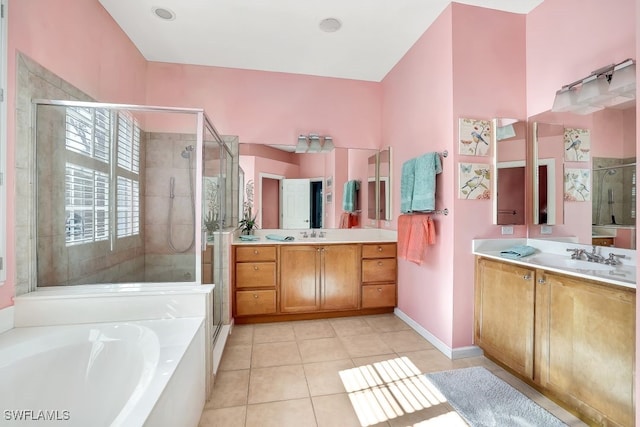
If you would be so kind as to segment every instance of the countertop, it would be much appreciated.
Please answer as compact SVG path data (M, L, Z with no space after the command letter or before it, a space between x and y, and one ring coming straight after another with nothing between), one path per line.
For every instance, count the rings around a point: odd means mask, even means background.
M285 245L298 244L330 244L353 243L382 242L386 242L393 243L397 242L397 233L395 230L373 229L363 228L365 229L322 229L315 230L318 235L320 231L325 232L325 237L303 237L304 231L309 236L311 230L275 229L266 229L256 230L254 235L260 240L250 241L242 241L238 236L234 236L233 245L268 245L281 244ZM283 236L292 236L295 240L284 241L267 239L266 236L272 234Z
M636 289L636 251L632 250L606 247L598 247L598 253L606 258L611 253L625 255L620 264L613 266L597 263L588 262L584 260L571 260L570 253L565 250L569 248L579 248L591 252L593 246L573 243L550 241L542 239L526 239L486 239L474 240L473 251L475 255L532 268L545 270L628 288ZM500 256L500 252L513 246L523 244L535 247L537 253L514 260Z

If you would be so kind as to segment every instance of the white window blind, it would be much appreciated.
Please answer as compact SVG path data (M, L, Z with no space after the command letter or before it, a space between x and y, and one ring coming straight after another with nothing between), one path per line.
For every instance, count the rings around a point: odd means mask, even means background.
M65 185L66 227L66 243L71 244L107 240L109 236L109 176L101 172L68 163L66 164Z
M139 234L139 219L140 215L139 192L139 185L138 181L119 176L117 178L117 237L120 238Z
M139 172L140 131L140 129L133 118L130 114L122 112L118 114L118 134L117 157L117 164L119 167L136 174Z
M66 148L70 150L107 163L109 162L110 154L110 114L108 110L103 109L76 107L68 107L66 111Z

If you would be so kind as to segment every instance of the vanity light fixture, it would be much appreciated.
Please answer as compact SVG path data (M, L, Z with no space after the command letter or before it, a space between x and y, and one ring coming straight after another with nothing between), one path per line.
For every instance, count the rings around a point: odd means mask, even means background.
M572 112L578 114L589 114L607 107L619 105L635 99L635 60L628 59L619 63L606 66L594 71L588 76L562 87L556 94L552 111L557 112Z
M308 135L304 135L302 134L298 136L295 152L298 153L323 153L332 151L335 147L334 148L333 140L331 136L321 136L318 134L313 133Z

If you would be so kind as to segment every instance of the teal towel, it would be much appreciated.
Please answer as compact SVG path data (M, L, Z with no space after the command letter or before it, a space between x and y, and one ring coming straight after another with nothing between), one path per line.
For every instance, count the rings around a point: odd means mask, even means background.
M258 236L252 235L240 235L239 238L240 240L245 241L256 241L260 239Z
M401 213L407 213L411 211L411 202L413 197L415 176L415 165L416 159L414 158L404 162L402 166L401 179Z
M265 236L265 237L270 240L283 241L293 241L295 237L291 236L287 236L276 234L269 234Z
M359 183L355 180L351 180L344 183L343 196L343 211L348 212L355 212L357 205L357 196L359 188Z
M534 254L536 251L536 249L530 246L524 245L517 245L505 250L501 251L500 254L501 257L512 259L517 259Z
M442 172L442 168L439 153L435 152L431 152L423 155L417 158L415 164L413 193L411 203L411 211L431 211L435 210L436 175Z

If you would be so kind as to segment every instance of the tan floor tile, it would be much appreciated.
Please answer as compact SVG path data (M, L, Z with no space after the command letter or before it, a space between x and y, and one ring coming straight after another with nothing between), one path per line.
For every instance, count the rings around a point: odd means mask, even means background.
M284 342L266 343L254 344L252 355L252 368L300 364L302 361L298 348L298 344L294 341Z
M305 364L303 366L311 396L315 396L342 393L346 391L339 374L343 370L352 369L354 366L351 359L339 360L322 362Z
M433 349L431 350L424 350L409 352L401 352L398 354L402 357L407 357L418 369L422 373L430 373L455 369L453 361L438 350Z
M302 398L310 396L304 372L302 365L289 365L283 366L251 369L248 402L250 404Z
M246 427L313 427L317 426L310 398L301 399L251 405L247 406L247 414Z
M370 334L374 332L374 331L364 319L360 317L350 317L348 318L342 318L330 319L330 323L333 328L338 336L349 336L366 334Z
M435 347L418 334L412 330L404 330L402 331L397 331L382 333L381 332L380 337L390 348L396 352L434 349Z
M318 427L361 427L361 424L352 405L351 401L346 393L337 394L322 396L317 396L312 398L314 408Z
M253 337L254 343L280 342L287 341L295 341L295 335L291 322L287 322L285 323L279 323L255 325Z
M361 334L363 335L345 336L341 337L342 342L349 355L353 358L393 353L393 350L386 344L382 340L378 334Z
M334 360L347 359L350 357L339 338L321 338L321 339L305 340L298 343L303 362L307 363Z
M218 372L210 399L205 406L206 409L213 409L238 406L247 404L250 370L232 370L230 371L222 371Z
M251 359L252 345L240 344L238 345L225 347L219 368L221 371L230 370L234 370L249 369L251 364Z
M358 367L366 365L372 365L375 363L386 361L397 358L399 356L394 353L389 353L391 354L386 354L370 356L361 357L355 358L351 358L355 366Z
M297 322L293 324L294 332L297 340L315 339L322 338L331 338L337 336L328 320L314 320L312 321L307 321Z
M365 321L377 332L388 332L404 330L411 330L410 326L402 320L393 314L385 314L387 315L373 316L365 318Z
M408 426L423 427L467 427L468 425L461 416L448 405L445 404L425 409L390 420L388 424L392 427L404 427Z
M244 344L252 344L253 338L254 325L234 325L232 332L229 336L227 340L226 346Z
M203 412L198 427L244 427L245 423L247 408L246 406L235 407L216 409L208 409Z

